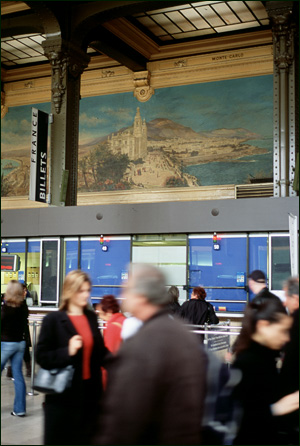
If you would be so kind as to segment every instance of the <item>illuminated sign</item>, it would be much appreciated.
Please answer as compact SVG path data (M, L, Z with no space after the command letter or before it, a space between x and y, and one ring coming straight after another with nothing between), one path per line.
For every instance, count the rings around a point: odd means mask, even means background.
M20 268L20 259L18 255L1 255L1 271L18 271Z

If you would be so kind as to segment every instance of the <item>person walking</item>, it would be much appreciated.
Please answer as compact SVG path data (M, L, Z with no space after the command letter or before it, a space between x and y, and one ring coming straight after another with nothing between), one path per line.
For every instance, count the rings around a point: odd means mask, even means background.
M205 390L206 359L202 346L198 344L193 334L189 333L181 321L170 318L166 306L168 298L164 276L158 269L150 265L134 264L129 271L129 279L124 292L124 309L144 322L136 334L124 342L115 357L96 433L91 444L102 445L184 445L199 445L201 438L201 423Z
M281 396L291 393L295 391L299 390L299 277L290 277L284 284L285 298L284 305L291 316L293 321L290 331L290 339L283 349L283 361L279 376L280 385L279 387ZM282 444L297 445L299 444L299 409L298 409L280 418L280 426L279 430L282 437Z
M28 323L28 318L27 320L27 324L26 328L25 337L26 345L24 355L24 361L26 368L26 375L27 377L31 377L31 358L30 353L31 341L29 328ZM25 282L20 282L22 286L23 290L23 294L24 298L22 304L25 308L25 311L28 315L29 313L27 304L26 299L29 293ZM13 378L12 369L10 364L8 367L7 365L7 371L6 376L9 378Z
M279 297L274 294L270 292L267 286L266 277L263 271L259 270L254 270L248 277L248 284L249 288L255 295L251 302L259 304L263 303L267 300L273 299L277 301L277 303L281 303L283 307L283 305Z
M178 287L174 286L171 286L168 291L169 299L169 301L168 308L171 315L179 315L181 307L178 300L179 300L179 291Z
M112 295L104 295L100 303L96 305L96 310L98 311L100 319L101 319L107 322L106 327L103 333L104 343L108 350L113 353L116 353L120 346L122 340L121 336L121 332L123 323L126 318L120 311L120 306L116 298Z
M91 280L85 272L79 270L71 271L65 278L61 298L62 302L59 311L50 313L44 317L37 345L37 364L46 369L61 368L72 364L75 369L71 387L59 394L49 394L45 396L44 414L45 418L44 431L44 445L80 445L89 444L90 438L98 408L99 401L102 392L101 366L107 352L98 325L96 313L87 308L91 287Z
M281 398L279 392L279 377L276 362L279 352L289 339L289 332L292 322L291 317L287 315L282 304L273 298L260 304L251 302L246 308L240 334L235 345L235 358L232 367L242 370L242 378L234 392L235 398L242 404L243 414L238 433L232 444L241 445L271 445L280 444L277 433L278 420L281 416L296 410L299 406L299 391L292 393Z
M191 300L187 301L182 304L180 313L181 317L187 321L191 324L196 325L203 325L204 323L213 324L219 324L219 319L215 313L213 306L208 302L205 301L206 295L207 295L205 289L201 287L194 287L191 296Z
M4 299L4 304L1 308L1 374L8 360L11 361L12 372L14 379L15 395L13 409L11 415L20 417L24 417L26 413L26 386L22 370L22 365L26 344L25 337L28 326L28 308L23 305L24 297L22 285L17 280L13 280L8 283Z
M122 341L121 332L123 324L126 318L120 311L120 306L116 298L112 295L104 295L100 303L96 305L96 310L99 314L99 318L107 322L105 329L103 331L104 344L109 351L114 354L117 352L120 347ZM103 388L106 389L107 379L107 370L104 368L102 368L102 374Z

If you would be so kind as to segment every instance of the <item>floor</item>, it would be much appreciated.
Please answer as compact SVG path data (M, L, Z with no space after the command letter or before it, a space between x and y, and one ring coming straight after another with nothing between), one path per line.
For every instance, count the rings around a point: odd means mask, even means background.
M44 395L40 394L32 396L28 395L26 396L27 413L25 418L15 417L10 414L13 409L14 391L14 384L11 379L6 377L6 370L4 368L1 379L1 445L43 445L43 414L42 403L44 399ZM26 377L25 369L24 372L27 392L31 392L31 379Z

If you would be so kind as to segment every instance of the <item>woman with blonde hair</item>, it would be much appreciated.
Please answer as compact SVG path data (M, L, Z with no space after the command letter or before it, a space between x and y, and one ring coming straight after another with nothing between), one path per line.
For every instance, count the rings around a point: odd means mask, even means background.
M78 445L89 444L98 410L98 406L102 391L101 366L107 352L98 325L96 313L87 308L91 287L91 281L88 275L80 270L70 271L64 281L59 311L50 313L44 318L37 346L37 363L45 369L62 368L72 364L75 370L71 387L59 394L50 394L45 396L45 406L44 445Z
M4 304L1 308L1 374L9 358L11 363L13 378L14 376L15 396L13 410L10 415L24 417L26 413L26 386L22 371L22 364L26 345L25 336L27 327L28 309L22 304L24 297L22 285L17 280L13 280L8 283L6 292L4 298Z

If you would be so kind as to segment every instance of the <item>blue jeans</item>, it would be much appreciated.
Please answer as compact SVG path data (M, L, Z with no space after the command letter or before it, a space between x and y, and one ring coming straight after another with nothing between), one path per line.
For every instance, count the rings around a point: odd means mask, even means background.
M9 358L11 360L12 374L13 374L15 390L15 396L13 410L17 415L22 415L26 413L26 386L22 371L22 365L24 353L26 345L26 341L22 341L20 342L1 342L1 374Z

